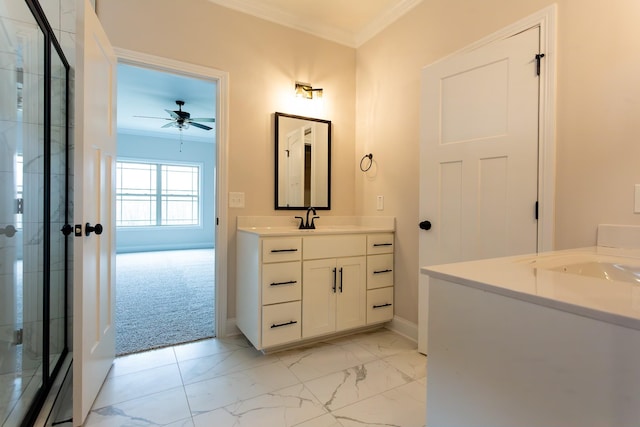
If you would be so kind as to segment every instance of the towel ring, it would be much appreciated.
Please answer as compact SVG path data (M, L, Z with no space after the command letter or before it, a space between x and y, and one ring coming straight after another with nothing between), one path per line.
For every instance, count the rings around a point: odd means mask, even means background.
M361 171L366 172L371 168L372 164L373 155L374 154L370 153L362 157L360 163L360 167ZM365 159L369 158L368 166L364 167L363 164L364 162L366 165Z

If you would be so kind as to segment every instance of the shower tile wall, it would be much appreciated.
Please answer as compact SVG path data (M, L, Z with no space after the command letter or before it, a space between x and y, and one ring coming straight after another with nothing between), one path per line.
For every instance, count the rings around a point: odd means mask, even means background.
M43 64L44 39L23 0L7 0L0 3L0 91L3 95L0 99L0 228L15 224L19 230L12 238L0 234L0 426L7 427L18 424L42 380L43 284L43 239L51 238L51 310L50 323L51 351L50 363L55 363L62 349L64 334L64 305L61 299L64 295L64 240L59 230L64 223L65 163L64 155L65 119L60 113L61 109L53 106L51 128L51 236L45 236L43 223L44 165L44 132L42 107L44 103ZM75 57L75 0L43 0L41 4L69 62L73 65ZM65 102L63 76L64 67L53 50L52 101L62 107ZM17 215L16 189L21 187L24 204L24 214ZM15 331L23 328L23 344L17 346ZM17 90L22 80L21 96ZM67 261L72 267L72 257Z

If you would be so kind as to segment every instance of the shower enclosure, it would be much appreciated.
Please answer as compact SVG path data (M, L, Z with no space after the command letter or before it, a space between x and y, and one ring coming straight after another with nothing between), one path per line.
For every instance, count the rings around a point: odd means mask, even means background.
M37 0L3 0L0 6L0 427L32 425L68 351L68 270L70 266L66 233L68 197L68 92L69 66Z

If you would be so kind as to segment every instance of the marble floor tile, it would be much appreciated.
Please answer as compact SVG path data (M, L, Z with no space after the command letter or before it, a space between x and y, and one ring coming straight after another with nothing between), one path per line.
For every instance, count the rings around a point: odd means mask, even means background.
M279 359L272 355L265 355L253 348L244 348L238 350L192 359L181 361L179 365L184 384L189 384L213 378L230 373L239 371L271 363Z
M103 385L93 407L97 409L136 398L179 387L183 385L179 370L177 364L172 364L111 378L108 378Z
M386 329L382 329L371 332L360 334L354 337L353 341L362 346L372 353L381 358L386 357L404 352L415 351L417 347L416 343L404 337Z
M164 348L161 349L124 356L116 358L112 367L109 373L109 377L114 377L124 375L149 369L176 363L176 359L175 354L172 348Z
M194 417L195 427L207 427L211 426L222 427L291 427L305 421L326 413L319 401L301 383L291 387L258 396L252 399L240 401L211 412Z
M174 347L176 358L179 362L217 354L229 352L245 348L250 348L251 344L242 335L233 337L218 339L209 339L186 344L179 345Z
M354 367L304 383L328 410L332 411L381 393L412 381L410 377L394 368L383 360L378 360Z
M190 419L191 415L183 386L174 389L100 408L91 411L84 426L89 427L129 427L163 425L168 425L181 420Z
M195 425L192 418L190 416L189 418L177 421L173 423L165 425L167 426L165 427L195 427Z
M332 413L343 427L387 426L392 427L426 427L426 390L417 380L407 384L340 409Z
M280 362L277 362L252 368L221 376L208 380L186 385L185 389L192 413L196 415L214 410L233 403L251 398L296 384L300 381Z
M347 343L343 345L327 345L316 348L311 347L301 351L297 350L292 350L279 355L280 360L303 382L359 365L377 358L368 351L356 344L352 343Z
M416 351L409 351L400 353L384 358L383 360L410 377L415 380L423 378L426 376L427 364L427 360L426 356Z
M284 427L424 426L426 411L426 357L418 353L414 342L387 330L378 330L328 340L266 355L254 349L243 336L208 340L117 358L87 420L86 427L130 427L159 425L173 427L229 426Z
M311 419L302 423L294 425L296 427L344 427L336 419L332 414L328 413L319 417Z

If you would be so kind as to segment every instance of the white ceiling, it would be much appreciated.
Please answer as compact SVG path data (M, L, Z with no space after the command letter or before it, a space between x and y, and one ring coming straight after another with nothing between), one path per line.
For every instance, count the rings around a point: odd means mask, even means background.
M208 131L191 126L187 129L180 131L175 127L161 128L170 121L170 115L165 110L178 110L175 100L185 100L182 110L190 113L192 118L215 118L216 92L215 82L202 80L134 66L126 64L118 64L117 122L118 132L138 135L149 135L174 139L178 139L181 131L183 140L201 140L207 142L215 142L215 128L214 123L202 123L214 128ZM153 118L135 117L137 116L157 117Z
M265 19L352 47L358 47L423 0L208 0L214 3ZM170 116L164 109L177 110L176 100L186 101L182 111L188 111L192 117L215 117L216 91L215 83L120 63L118 67L118 132L138 135L148 135L176 139L180 137L180 131L176 128L162 128ZM183 140L195 140L215 142L215 126L210 132L191 126L182 132ZM158 117L156 119L135 117L136 116Z

